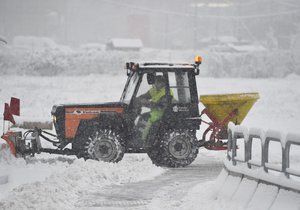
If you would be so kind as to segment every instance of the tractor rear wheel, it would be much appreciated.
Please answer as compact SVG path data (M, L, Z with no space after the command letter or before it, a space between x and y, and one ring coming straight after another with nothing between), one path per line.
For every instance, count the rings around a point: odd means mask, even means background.
M190 131L184 130L172 130L174 131L169 131L163 135L160 139L148 152L148 154L154 164L159 166L172 167L174 168L179 167L184 167L192 163L196 158L198 153L197 140L194 133Z
M125 150L125 147L120 136L117 132L112 129L108 128L103 129L99 128L97 128L90 134L86 140L84 147L84 158L87 159L91 159L98 160L106 162L118 162L123 158Z

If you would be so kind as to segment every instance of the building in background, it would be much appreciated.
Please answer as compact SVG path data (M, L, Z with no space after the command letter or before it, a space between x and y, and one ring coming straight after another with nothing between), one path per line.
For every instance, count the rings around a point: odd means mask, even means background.
M16 36L29 36L48 37L60 44L76 46L87 43L99 43L104 44L109 40L115 37L121 37L127 39L139 38L143 43L144 47L172 49L199 49L204 47L203 39L217 40L221 37L233 37L239 41L245 41L249 43L255 43L269 49L279 49L286 50L293 47L293 37L297 37L300 32L300 3L296 0L275 1L271 0L260 1L256 0L243 1L235 0L157 0L148 1L132 0L117 0L113 1L99 0L53 0L49 1L29 0L0 0L0 33L10 41Z
M106 49L109 50L114 50L131 51L138 51L143 47L143 43L142 42L140 39L128 39L116 38L112 38L106 45Z

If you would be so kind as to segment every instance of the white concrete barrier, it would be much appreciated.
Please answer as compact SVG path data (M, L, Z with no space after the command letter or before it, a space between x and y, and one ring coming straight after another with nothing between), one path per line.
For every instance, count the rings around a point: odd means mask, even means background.
M269 131L265 132L259 129L248 129L244 127L230 124L228 132L229 136L228 141L227 159L224 161L223 181L220 185L221 186L217 197L224 200L235 209L248 209L263 210L267 209L276 210L283 209L296 210L300 210L300 167L290 168L290 162L291 156L290 154L291 146L294 145L300 146L300 135L290 134L285 136L275 131ZM279 142L281 146L281 160L273 164L269 161L272 156L270 149L270 142ZM254 160L254 153L252 145L254 138L259 139L261 144L261 160ZM237 146L237 140L242 141L243 148ZM237 155L238 150L245 152L241 157Z

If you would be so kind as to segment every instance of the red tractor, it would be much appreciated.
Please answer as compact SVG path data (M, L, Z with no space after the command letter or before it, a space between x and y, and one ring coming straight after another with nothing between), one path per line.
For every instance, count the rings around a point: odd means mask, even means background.
M201 119L198 106L199 102L195 77L199 74L199 69L202 59L198 55L194 64L182 63L126 63L127 81L119 102L92 104L76 104L54 105L51 112L56 132L55 135L37 128L25 132L23 136L20 132L9 132L2 137L12 145L11 149L18 157L43 152L59 154L75 155L80 158L99 160L109 162L119 162L123 157L124 153L147 153L155 165L169 167L183 167L192 163L197 156L199 147L204 146L209 149L226 149L226 142L221 140L227 138L227 123L231 121L241 123L239 108L245 105L234 103L227 110L226 116L219 117L205 109L201 114L207 114L213 122L207 122ZM200 128L201 121L207 123L208 127L202 139L197 140L196 133ZM40 138L52 142L56 149L41 147ZM254 94L248 94L248 99L251 103L249 110L258 97ZM212 134L208 140L204 138L208 132ZM71 143L71 149L65 147ZM33 137L28 138L30 132ZM49 139L49 135L56 139Z

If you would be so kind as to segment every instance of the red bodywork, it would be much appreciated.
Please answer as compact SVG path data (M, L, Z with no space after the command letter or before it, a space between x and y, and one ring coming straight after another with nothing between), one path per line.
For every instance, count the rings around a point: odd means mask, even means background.
M11 152L11 155L12 153L15 157L16 155L16 150L13 140L12 142L12 137L13 139L16 135L16 133L12 131L9 131L7 132L0 137L5 140L7 143Z
M79 125L81 120L89 120L98 117L101 112L111 112L122 113L125 109L121 107L67 107L65 110L65 138L68 139L73 139L75 136Z

